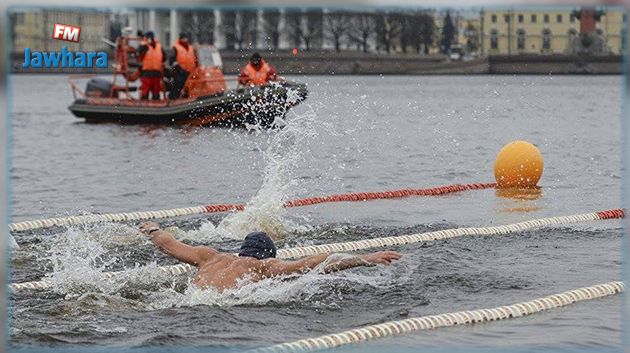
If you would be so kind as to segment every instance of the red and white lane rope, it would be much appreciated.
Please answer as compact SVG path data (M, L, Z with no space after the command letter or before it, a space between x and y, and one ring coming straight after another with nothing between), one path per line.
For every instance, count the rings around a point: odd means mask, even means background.
M528 301L487 309L481 309L426 316L372 325L337 333L280 344L256 350L256 352L309 352L329 349L345 345L384 338L396 335L419 331L459 325L464 325L516 318L573 304L584 301L597 299L618 294L626 290L623 282L609 282L588 287L581 288Z
M283 259L300 257L317 254L325 253L355 251L365 249L426 242L470 235L495 235L513 233L546 226L554 226L599 220L624 218L625 212L621 208L609 210L575 215L544 218L499 226L455 228L423 233L368 239L362 240L283 249L278 250L277 257ZM46 289L52 287L52 283L47 280L11 284L11 290L18 291L24 289ZM187 264L170 265L157 268L166 273L177 275L193 271L194 267ZM103 273L104 278L113 278L120 275L125 271L107 272Z
M14 223L9 224L9 230L13 232L67 225L106 222L117 222L156 219L212 213L243 211L246 205L241 204L216 204L163 210L131 212L123 213L95 214L33 220ZM287 201L284 206L288 208L335 202L350 202L399 198L414 196L436 196L469 190L487 189L496 187L496 183L474 183L472 184L460 184L421 189L404 189L380 192L353 193L306 198Z

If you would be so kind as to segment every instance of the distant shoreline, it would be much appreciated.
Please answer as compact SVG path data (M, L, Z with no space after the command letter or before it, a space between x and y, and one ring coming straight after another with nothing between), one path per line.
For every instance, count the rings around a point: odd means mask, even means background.
M352 52L344 52L340 53L322 51L302 52L297 55L287 52L261 53L276 68L281 75L481 75L490 74L499 75L503 74L510 75L550 75L584 74L601 75L619 75L623 73L623 60L621 55L595 56L561 55L495 55L467 60L452 61L443 55L393 54L383 54ZM111 69L92 69L88 70L66 69L48 70L34 69L22 70L23 53L12 54L11 74L28 74L112 74ZM232 52L222 52L225 75L235 75L246 62L251 52Z

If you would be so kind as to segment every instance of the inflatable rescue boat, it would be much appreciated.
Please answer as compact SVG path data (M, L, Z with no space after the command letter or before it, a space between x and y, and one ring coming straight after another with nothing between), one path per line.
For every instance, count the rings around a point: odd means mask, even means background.
M135 50L131 43L138 38L121 36L116 40L115 51L114 79L110 81L93 76L74 76L69 80L75 100L68 108L77 117L91 123L149 124L214 125L241 126L247 124L256 124L266 127L273 126L276 118L284 116L290 108L298 104L306 98L308 93L306 85L280 79L261 86L250 86L227 89L227 84L222 72L222 62L218 51L213 46L201 46L197 48L198 67L187 79L182 93L183 98L152 100L141 100L138 95L139 87L133 84L139 77L139 72ZM88 79L85 90L80 90L77 81L81 79ZM166 86L169 81L165 81L163 87L165 97ZM115 82L122 75L121 85Z

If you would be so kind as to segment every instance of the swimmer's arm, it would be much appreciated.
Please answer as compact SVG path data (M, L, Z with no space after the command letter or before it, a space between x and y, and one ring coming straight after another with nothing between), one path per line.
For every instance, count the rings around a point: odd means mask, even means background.
M393 261L400 259L401 255L393 251L383 251L363 255L359 255L348 257L344 257L337 260L333 260L323 268L323 272L328 273L339 271L355 267L364 266L370 266L376 264L383 264L388 265ZM270 260L267 267L267 272L269 276L287 275L292 274L303 273L313 269L328 259L331 254L321 254L307 257L299 260L293 261Z
M150 236L153 242L162 252L179 260L194 266L200 266L201 264L217 254L219 253L214 249L208 247L188 245L177 240L173 236L170 232L160 229L158 224L154 222L144 222L139 231ZM159 230L153 230L157 228Z
M265 272L268 277L272 277L276 276L303 273L316 267L328 258L329 254L319 254L310 256L294 261L285 261L274 259L272 259L265 261L266 265Z
M336 260L333 260L325 266L324 271L325 273L329 273L361 266L372 266L378 264L390 265L394 261L400 259L402 255L393 251L382 251L367 254L348 257L342 257Z

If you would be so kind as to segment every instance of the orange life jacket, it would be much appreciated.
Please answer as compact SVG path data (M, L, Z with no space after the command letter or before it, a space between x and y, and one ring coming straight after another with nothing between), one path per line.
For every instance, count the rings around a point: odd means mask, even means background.
M163 57L162 48L160 43L156 41L154 47L149 44L147 52L144 55L142 62L142 70L147 71L162 71L163 67Z
M269 72L271 71L271 67L264 60L261 66L258 71L251 63L247 64L245 68L245 72L248 76L250 81L249 80L248 84L259 85L265 85L268 81Z
M176 50L176 60L180 67L189 72L194 72L197 66L196 61L194 50L190 44L189 44L187 49L177 41L174 46Z

